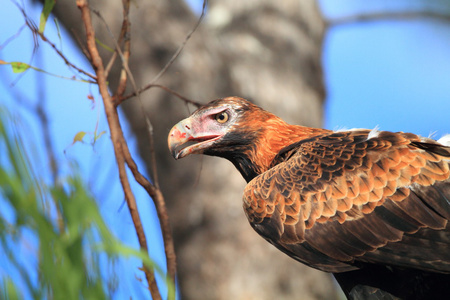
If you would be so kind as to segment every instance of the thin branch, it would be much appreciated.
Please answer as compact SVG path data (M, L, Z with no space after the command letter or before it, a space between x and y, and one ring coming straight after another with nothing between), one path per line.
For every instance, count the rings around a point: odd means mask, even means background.
M184 48L186 44L191 37L192 35L197 29L204 17L206 10L207 0L203 0L202 12L197 22L193 28L188 34L183 42L174 54L169 61L159 73L154 77L150 83L151 84L155 83L167 70L173 63L175 60L179 55Z
M193 105L197 107L198 108L204 105L204 104L195 101L187 98L176 92L165 86L157 84L147 84L147 85L139 90L138 89L138 93L142 93L143 92L153 87L160 88L164 90L177 97L185 102ZM130 94L116 99L116 101L115 105L117 106L123 102L124 101L136 96L138 94L134 92Z
M409 12L405 11L397 11L393 12L379 12L359 14L353 15L330 19L326 20L326 26L331 27L350 24L364 22L369 22L387 20L408 20L422 18L430 18L447 22L450 22L450 14L432 11L413 11Z
M136 83L128 65L128 59L124 55L118 43L109 27L104 19L98 11L92 10L103 22L115 45L116 50L121 58L123 67L121 74L121 84L119 84L119 92L122 92L121 86L124 92L126 84L126 75L128 75L131 84L133 88L137 95L147 127L147 132L149 137L150 147L151 166L153 183L159 189L159 185L156 167L156 159L154 147L153 126L149 118L145 113L144 106L140 97Z
M151 162L151 166L153 182L156 188L159 189L159 182L157 170L156 159L155 150L154 135L153 126L149 118L145 112L144 112L146 124L147 126L147 131L149 139L150 156Z
M122 26L117 43L119 45L121 44L124 38L126 39L126 43L130 44L130 40L129 36L130 32L129 14L130 1L126 0L122 0L123 6L123 17ZM105 70L106 74L106 78L108 75L118 55L117 49L113 54L109 61ZM128 47L129 49L129 45L124 47ZM126 49L125 52L127 52Z
M103 99L104 106L113 143L115 155L119 170L119 175L125 196L136 231L141 248L148 254L148 248L146 239L134 196L131 190L126 172L125 165L123 142L124 138L123 133L118 116L117 110L113 103L109 93L103 63L96 46L95 37L95 33L91 21L90 10L86 0L77 0L76 3L81 12L86 32L88 49L92 58L91 62L97 75L97 80L100 92ZM152 297L154 299L162 299L160 295L153 271L144 265L143 267Z
M168 274L170 279L175 283L176 269L176 256L170 226L169 219L163 196L159 189L156 165L156 158L154 149L153 128L149 118L145 113L143 108L143 104L132 74L128 66L129 40L125 42L124 52L121 50L119 45L105 21L99 12L93 11L104 23L115 44L116 51L122 59L123 67L121 74L121 80L116 94L113 98L119 98L125 90L127 75L128 74L131 83L138 97L147 126L147 130L149 135L150 147L150 154L152 161L153 184L150 183L139 171L129 151L126 141L122 135L122 148L124 152L125 160L128 166L132 172L137 182L144 187L154 202L159 219L163 237ZM124 14L128 14L128 8L124 6ZM129 26L128 22L124 22L123 26ZM169 298L174 298L174 295L169 294ZM125 21L128 17L124 16ZM124 30L129 31L129 28Z
M89 61L91 61L90 55L84 44L82 42L79 36L77 31L72 28L71 31L76 40L79 47L85 56L88 60Z
M112 68L117 57L118 56L117 51L114 51L114 52L111 57L105 69L105 73L107 76L108 78L109 74L109 73ZM119 38L120 40L120 37Z
M88 72L87 72L71 63L65 56L51 41L47 39L43 32L40 32L36 25L32 20L30 20L26 13L24 9L17 4L16 4L23 15L25 19L26 24L30 29L32 32L34 36L39 36L42 40L43 41L50 45L57 54L62 58L65 63L65 64L78 71L78 72L87 76L96 81L96 77Z
M98 79L94 75L87 72L71 63L65 56L62 52L58 50L56 46L52 42L47 39L45 35L37 30L36 32L45 43L46 41L63 60L64 60L65 64L78 71L78 72L87 76L94 80Z
M160 223L163 236L165 253L167 264L167 271L171 280L175 283L176 265L176 255L172 235L170 229L170 224L164 197L160 190L150 183L139 171L137 166L130 153L126 142L123 140L124 157L135 179L147 192L154 202ZM168 299L171 299L175 296L169 294Z
M134 80L128 66L128 61L130 53L129 23L128 18L129 8L129 4L127 0L123 0L123 11L124 19L122 23L122 27L120 36L118 41L115 37L107 23L99 11L92 9L91 10L103 23L115 46L115 50L113 55L107 65L105 72L106 77L108 76L109 70L112 66L117 55L119 55L122 61L122 66L123 68L121 72L118 87L116 93L113 97L113 102L115 97L123 95L126 87L127 79L127 73L130 77L133 85ZM127 40L125 43L125 50L123 53L120 47L121 39L128 34Z
M124 50L120 57L122 61L123 67L121 71L120 76L119 83L114 97L121 96L125 93L127 81L127 77L128 71L131 75L128 65L130 54L131 45L130 40L130 33L129 12L130 4L129 0L122 0L123 6L123 18L122 27L119 39L116 43L116 49L115 54L120 51L120 46L121 42L125 37L124 44ZM113 59L111 59L111 67L113 63Z
M19 37L24 28L28 27L26 23L22 25L17 32L8 38L1 44L0 45L0 51L4 49L9 43Z

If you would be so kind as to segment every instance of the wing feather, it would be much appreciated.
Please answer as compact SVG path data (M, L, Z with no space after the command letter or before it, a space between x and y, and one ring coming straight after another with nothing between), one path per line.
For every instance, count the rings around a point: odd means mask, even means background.
M450 234L423 234L424 231L449 231L448 224L450 217L450 148L428 139L424 142L416 135L404 133L381 132L371 139L367 130L334 133L315 137L288 147L289 156L278 163L274 162L272 168L253 179L244 190L244 209L251 224L260 234L281 250L309 265L325 271L336 272L352 270L358 262L384 262L391 264L445 272L450 272L450 256L444 246L449 245ZM436 254L439 259L434 259L425 249L446 253Z

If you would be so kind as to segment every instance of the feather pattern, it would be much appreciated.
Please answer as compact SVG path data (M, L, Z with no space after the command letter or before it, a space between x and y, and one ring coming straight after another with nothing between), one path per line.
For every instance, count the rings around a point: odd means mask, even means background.
M438 244L445 247L428 247L436 257L434 263L427 260L420 261L420 257L410 260L418 249L407 246L415 242L413 238L404 239L405 234L413 234L423 229L443 230L447 228L450 206L450 186L449 182L435 183L449 180L450 174L449 165L450 149L435 142L422 142L420 136L382 131L369 138L370 130L358 130L320 135L298 143L295 148L289 147L289 159L281 162L252 180L245 189L243 199L245 211L250 223L257 224L272 216L276 210L279 214L281 233L279 237L265 236L282 247L287 241L297 243L309 243L315 251L341 262L352 264L357 260L374 263L382 263L386 251L376 250L392 244L401 249L410 262L403 259L400 265L427 270L438 270L450 273L449 260L438 258L448 256L449 243ZM333 262L325 268L322 263L318 269L330 272L337 272ZM338 263L338 269L342 272L342 265ZM385 249L394 249L391 245Z

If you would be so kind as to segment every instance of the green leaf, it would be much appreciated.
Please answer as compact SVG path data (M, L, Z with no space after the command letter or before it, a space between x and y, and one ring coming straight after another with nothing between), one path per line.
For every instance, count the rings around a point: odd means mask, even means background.
M72 144L73 145L77 142L83 142L83 139L87 133L83 131L81 131L77 133L76 134L74 137Z
M22 62L8 62L1 60L0 61L0 65L11 65L14 73L21 73L29 69L32 69L39 72L52 76L64 79L76 81L81 82L90 83L90 81L81 79L78 79L74 77L71 78L58 75L50 73L44 70L32 66Z
M101 41L96 38L95 40L98 45L99 45L106 50L110 52L114 52L114 49L113 49L105 44L101 42Z
M105 135L106 131L102 131L97 135L96 133L94 136L94 144L104 133Z
M21 73L29 69L31 66L25 63L21 62L12 62L10 63L12 67L14 73Z
M43 33L45 28L48 17L54 6L56 2L56 0L45 0L44 6L40 17L39 32L42 33Z

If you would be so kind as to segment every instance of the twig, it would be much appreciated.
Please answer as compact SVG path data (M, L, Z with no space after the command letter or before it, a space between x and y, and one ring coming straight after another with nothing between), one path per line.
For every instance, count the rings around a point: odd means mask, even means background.
M128 18L129 10L129 0L123 0L123 19L122 26L120 35L117 41L115 37L108 25L106 21L98 10L90 9L103 23L115 46L115 50L112 56L105 69L105 76L107 77L112 66L118 54L122 61L122 69L120 75L119 83L116 92L113 97L113 103L115 98L122 96L125 91L126 87L127 79L127 74L129 74L131 80L133 80L131 72L128 66L128 61L130 53L129 22ZM124 51L121 50L120 46L122 39L127 36L124 47Z
M26 13L22 7L20 7L16 2L16 4L23 15L25 19L25 22L32 32L34 36L39 36L42 40L43 41L50 45L57 54L62 58L66 65L67 65L78 71L78 72L87 76L96 81L96 77L88 72L84 71L83 69L79 68L70 62L61 51L59 51L55 44L54 44L49 40L47 38L44 34L43 32L39 32L39 30L32 20L29 19Z
M78 71L78 72L87 76L94 80L98 79L94 75L87 72L71 63L65 56L62 52L58 50L56 46L52 42L48 40L44 34L38 31L35 32L40 36L43 41L48 43L60 57L64 60L65 64L69 66Z
M19 37L24 28L27 27L27 24L23 24L16 33L11 36L4 41L0 46L0 51L4 49L10 42Z
M99 55L95 40L95 33L91 22L90 11L86 0L77 0L76 3L81 12L83 22L85 26L88 50L92 59L91 62L97 75L97 80L100 92L103 99L104 106L113 143L115 155L119 170L119 174L121 182L136 231L141 248L148 254L148 247L135 199L130 187L125 168L124 150L123 145L124 138L116 108L113 104L111 97L108 91L107 81L105 76L105 72L102 60ZM161 299L154 275L153 271L144 265L143 267L152 297L154 299Z
M121 31L118 39L117 44L121 44L123 39L125 38L126 42L130 43L129 32L130 34L129 25L129 18L128 20L130 3L126 0L122 0L123 6L123 19ZM109 73L118 55L117 49L113 54L109 61L105 70L106 74L107 78ZM124 47L127 48L128 46L128 53L129 51L129 45ZM124 51L127 52L127 50Z
M368 22L384 20L405 20L421 18L430 18L448 22L450 21L450 15L438 12L430 11L414 11L408 12L403 11L393 12L379 12L360 14L353 15L337 18L326 20L326 26L331 27L349 24L361 22Z
M207 0L203 0L202 12L199 18L193 28L188 34L183 42L174 54L169 61L159 73L154 77L150 83L151 84L155 83L166 71L173 63L175 60L179 55L184 48L186 44L198 27L203 19L205 14L207 2Z
M85 56L88 60L89 61L91 61L90 55L84 44L82 43L77 31L72 28L71 31L77 42L79 47Z
M185 102L193 105L197 107L198 108L202 106L203 106L203 104L187 98L165 86L157 84L147 84L147 85L139 90L138 93L142 93L143 92L153 87L160 88L172 94ZM116 101L115 105L117 106L124 101L136 96L138 94L134 92L130 94L116 99Z
M122 54L120 56L122 61L123 66L122 70L120 74L120 78L118 86L116 90L115 97L121 96L125 93L127 80L127 74L130 73L130 78L133 78L128 66L131 45L130 40L130 34L129 11L130 4L129 0L122 0L123 6L123 18L122 27L119 39L116 43L116 49L115 54L120 53ZM120 52L120 43L124 38L124 49L123 53ZM114 60L111 58L111 67Z

